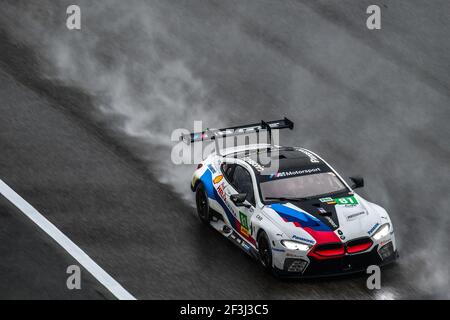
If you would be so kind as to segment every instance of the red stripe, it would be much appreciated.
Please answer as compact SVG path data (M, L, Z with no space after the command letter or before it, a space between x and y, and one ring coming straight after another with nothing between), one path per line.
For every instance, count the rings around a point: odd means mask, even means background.
M341 243L341 241L339 237L332 231L316 231L312 229L309 227L305 227L304 230L306 231L316 240L317 244L334 243Z
M327 250L321 250L316 252L316 248L318 245L330 243L342 243L341 239L332 231L318 231L314 230L309 227L305 227L304 230L308 232L316 241L315 245L308 255L314 256L318 259L322 259L333 258L344 255L345 254L344 247L333 249Z

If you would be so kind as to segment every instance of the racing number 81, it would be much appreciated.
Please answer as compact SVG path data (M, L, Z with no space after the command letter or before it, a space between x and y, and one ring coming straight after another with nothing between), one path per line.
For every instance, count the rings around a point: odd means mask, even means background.
M358 202L354 196L350 196L352 197L347 197L339 198L335 199L336 203L339 204L358 204Z

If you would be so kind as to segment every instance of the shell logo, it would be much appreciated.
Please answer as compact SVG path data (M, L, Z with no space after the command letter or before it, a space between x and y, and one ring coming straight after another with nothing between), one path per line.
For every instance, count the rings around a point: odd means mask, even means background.
M213 183L216 184L220 182L221 180L222 182L223 176L224 175L220 175L216 176L213 180Z

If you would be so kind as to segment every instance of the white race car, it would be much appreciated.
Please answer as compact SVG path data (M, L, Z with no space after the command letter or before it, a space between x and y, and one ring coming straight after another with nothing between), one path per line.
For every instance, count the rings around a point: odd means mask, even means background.
M301 277L343 274L363 271L370 265L384 265L395 260L398 255L392 222L385 209L362 198L353 190L365 185L361 177L350 177L354 184L350 187L330 165L315 153L303 148L275 146L271 142L237 146L220 150L218 138L268 131L270 140L274 129L293 128L293 123L286 119L190 134L181 136L187 142L196 142L215 139L216 145L215 151L199 164L193 175L191 188L195 195L198 217L205 223L211 226L242 249L260 261L265 268L278 275ZM270 169L275 161L277 170ZM271 166L267 165L267 159L271 160Z

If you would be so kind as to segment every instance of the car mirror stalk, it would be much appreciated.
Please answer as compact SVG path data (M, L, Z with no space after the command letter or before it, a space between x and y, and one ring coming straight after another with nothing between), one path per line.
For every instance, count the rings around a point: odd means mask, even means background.
M246 207L249 205L247 201L246 200L247 194L245 193L240 193L238 194L234 194L230 196L230 200L237 206L239 207L243 206Z

